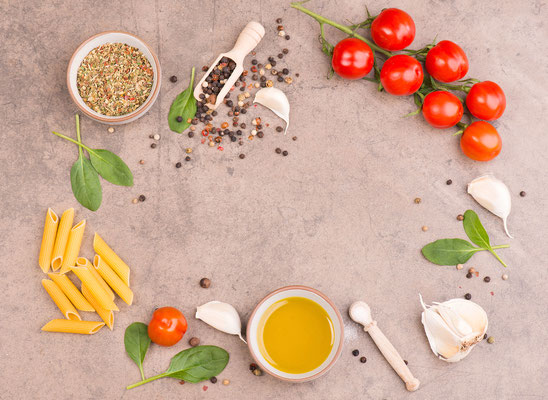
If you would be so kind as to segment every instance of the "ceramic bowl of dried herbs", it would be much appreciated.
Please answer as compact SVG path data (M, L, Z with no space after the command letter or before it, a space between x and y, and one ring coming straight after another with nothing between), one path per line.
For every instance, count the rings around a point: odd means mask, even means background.
M74 53L69 63L67 74L67 84L71 97L82 112L89 117L99 122L111 125L117 125L131 122L141 117L151 108L159 93L161 82L161 70L159 60L149 45L137 37L129 33L114 31L108 31L96 35L83 42Z

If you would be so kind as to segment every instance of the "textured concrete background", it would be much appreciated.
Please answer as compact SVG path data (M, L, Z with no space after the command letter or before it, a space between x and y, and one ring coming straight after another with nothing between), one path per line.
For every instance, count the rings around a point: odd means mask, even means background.
M546 242L548 211L545 200L548 140L544 120L547 113L547 5L545 1L416 1L368 2L369 9L375 13L388 6L400 7L411 13L417 27L414 49L437 38L454 40L464 48L470 60L470 76L497 81L505 90L509 104L503 118L495 123L505 141L500 157L487 164L470 161L461 154L456 137L429 127L420 117L401 118L414 108L410 100L377 93L370 83L325 79L328 63L318 46L316 22L279 1L58 1L1 0L0 39L1 201L0 225L3 305L0 312L0 379L3 399L122 399L214 398L269 399L363 398L378 399L524 399L547 398ZM81 42L95 33L113 29L133 32L151 44L161 59L163 88L156 104L145 117L108 135L106 127L82 117L83 142L116 151L134 171L135 187L121 188L103 182L104 203L95 214L80 207L70 190L69 169L77 156L76 147L50 134L54 129L73 136L75 107L66 91L65 74L70 55ZM252 19L262 22L268 32L256 51L263 60L288 46L287 66L301 76L286 90L291 103L291 126L287 137L268 129L263 140L245 144L245 161L236 157L241 149L229 144L223 153L168 131L166 116L172 99L186 84L191 67L207 64L220 52L229 49L243 25ZM287 384L268 376L254 377L248 370L250 355L239 339L215 331L193 317L194 307L215 298L233 303L245 321L256 303L272 289L296 283L314 286L332 298L345 316L346 341L342 357L329 374L311 384ZM48 205L59 212L75 206L77 218L89 220L81 254L92 257L92 232L98 231L133 269L134 306L120 305L113 332L106 329L91 337L40 332L41 325L61 315L40 285L43 276L37 262L44 217ZM198 335L203 343L220 345L231 353L231 362L219 378L230 378L231 386L211 385L204 394L201 384L180 386L177 380L164 379L128 392L123 387L140 379L137 368L124 352L123 335L128 323L148 320L155 306L175 305L187 315L190 325L185 341L170 349L152 346L144 363L147 376L164 371L172 355L188 346L186 339ZM450 365L435 358L429 349L420 320L419 291L428 303L470 294L489 313L489 333L497 339L493 346L483 342L462 362ZM418 252L424 244L442 237L465 237L456 215L469 208L477 211L496 244L511 243L511 249L499 251L510 267L506 271L488 254L477 254L468 264L493 279L487 285L481 278L465 279L465 272L428 263ZM349 304L359 298L368 301L379 324L422 383L420 391L410 395L367 336L346 317ZM500 220L479 207L465 192L466 182L490 170L510 186L514 203L508 226L517 239L505 238ZM307 6L338 21L362 19L364 2L312 1ZM290 42L275 35L275 19L282 16ZM175 169L188 146L194 146L193 161ZM364 366L350 354L355 347L369 359ZM205 275L214 282L209 290L200 289L197 282ZM162 135L158 148L150 149L150 133ZM279 124L267 110L260 113L268 123ZM285 158L273 153L278 145L291 153ZM146 194L146 202L134 205L131 199ZM177 85L168 81L172 74L180 76ZM335 42L340 32L328 29ZM504 271L510 275L508 282L500 279ZM414 197L423 197L420 205L413 204Z

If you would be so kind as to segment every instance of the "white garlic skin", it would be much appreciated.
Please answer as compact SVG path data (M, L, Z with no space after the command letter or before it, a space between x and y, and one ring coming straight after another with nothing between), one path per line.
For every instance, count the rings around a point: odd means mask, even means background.
M456 362L461 360L468 355L473 347L482 340L487 329L488 323L487 315L481 306L468 300L460 299L454 299L441 303L434 303L430 306L425 305L420 295L419 295L422 306L424 310L422 314L421 321L424 326L425 332L431 348L434 354L444 361L449 362Z
M289 117L290 107L289 102L286 96L283 91L274 87L267 87L259 90L256 94L253 103L258 103L268 108L281 118L286 122L286 126L284 134L286 135L289 124Z
M245 342L241 334L241 321L237 311L232 305L218 301L211 301L201 306L197 307L195 318L199 319L203 321L214 328L226 333L239 336L241 340Z
M511 197L509 189L503 182L492 175L486 174L475 179L468 184L468 193L482 206L503 220L505 232L510 238L514 238L509 233L507 227L507 219L511 211Z

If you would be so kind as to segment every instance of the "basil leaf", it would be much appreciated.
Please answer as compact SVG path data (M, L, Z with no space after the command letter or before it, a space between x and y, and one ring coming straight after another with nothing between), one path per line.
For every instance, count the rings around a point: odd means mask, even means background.
M152 341L148 335L148 328L146 324L139 322L135 322L128 326L125 331L124 338L125 349L130 358L136 363L140 370L142 379L145 379L142 365L149 346Z
M424 257L433 263L440 265L454 265L466 263L477 251L483 250L483 249L475 247L467 241L462 239L441 239L428 244L422 248L422 253Z
M466 233L470 240L477 245L486 249L490 249L491 247L489 237L485 229L481 223L477 214L472 210L467 210L464 214L463 226Z
M229 360L229 354L223 349L216 346L198 346L180 352L173 357L169 367L165 374L170 377L183 380L192 383L197 383L211 378L221 373L226 366Z
M176 97L171 106L169 111L168 118L169 126L172 131L179 133L181 133L190 126L189 119L193 119L195 117L197 109L196 100L193 96L193 89L195 72L195 68L193 66L191 74L191 78L189 86L181 93ZM181 122L176 121L178 117L182 118Z
M96 211L100 207L102 199L102 190L97 171L94 168L89 160L80 152L79 158L73 165L70 172L71 185L74 196L81 205L92 211Z
M90 149L89 153L91 162L96 171L106 180L114 184L122 186L133 186L133 176L129 168L119 156L105 149Z

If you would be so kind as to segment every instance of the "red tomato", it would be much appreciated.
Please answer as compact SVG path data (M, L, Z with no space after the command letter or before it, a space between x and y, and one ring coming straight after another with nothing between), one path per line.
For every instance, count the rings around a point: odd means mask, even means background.
M475 117L489 121L498 119L504 113L506 106L506 100L504 92L496 83L489 81L485 81L474 84L467 95L466 104L469 110Z
M372 70L374 58L373 52L367 43L355 38L348 38L340 41L334 48L332 60L332 67L337 74L343 78L348 79L360 79L367 75Z
M418 90L422 84L423 80L423 70L421 64L413 57L406 55L396 55L391 57L383 64L380 75L381 82L385 90L392 95L408 95L412 94Z
M167 346L171 346L180 341L187 329L187 322L183 314L175 308L171 307L162 307L154 311L152 318L148 326L148 334L151 340L158 345Z
M493 159L500 153L502 145L502 140L496 129L490 124L484 121L476 121L469 125L464 131L461 138L460 145L464 154L470 158L477 161L488 161Z
M381 48L391 51L398 51L403 49L410 45L413 41L415 36L415 25L413 20L410 15L403 11L395 8L390 8L382 11L371 24L371 34L374 41Z
M464 51L456 44L447 40L445 40L440 42L428 52L426 57L425 66L429 74L437 80L443 82L452 82L461 79L467 74L469 67L468 59Z
M429 124L436 128L448 128L457 124L461 119L463 115L463 104L457 96L447 91L436 91L431 93L430 93L425 97L422 108L422 112L425 119Z

